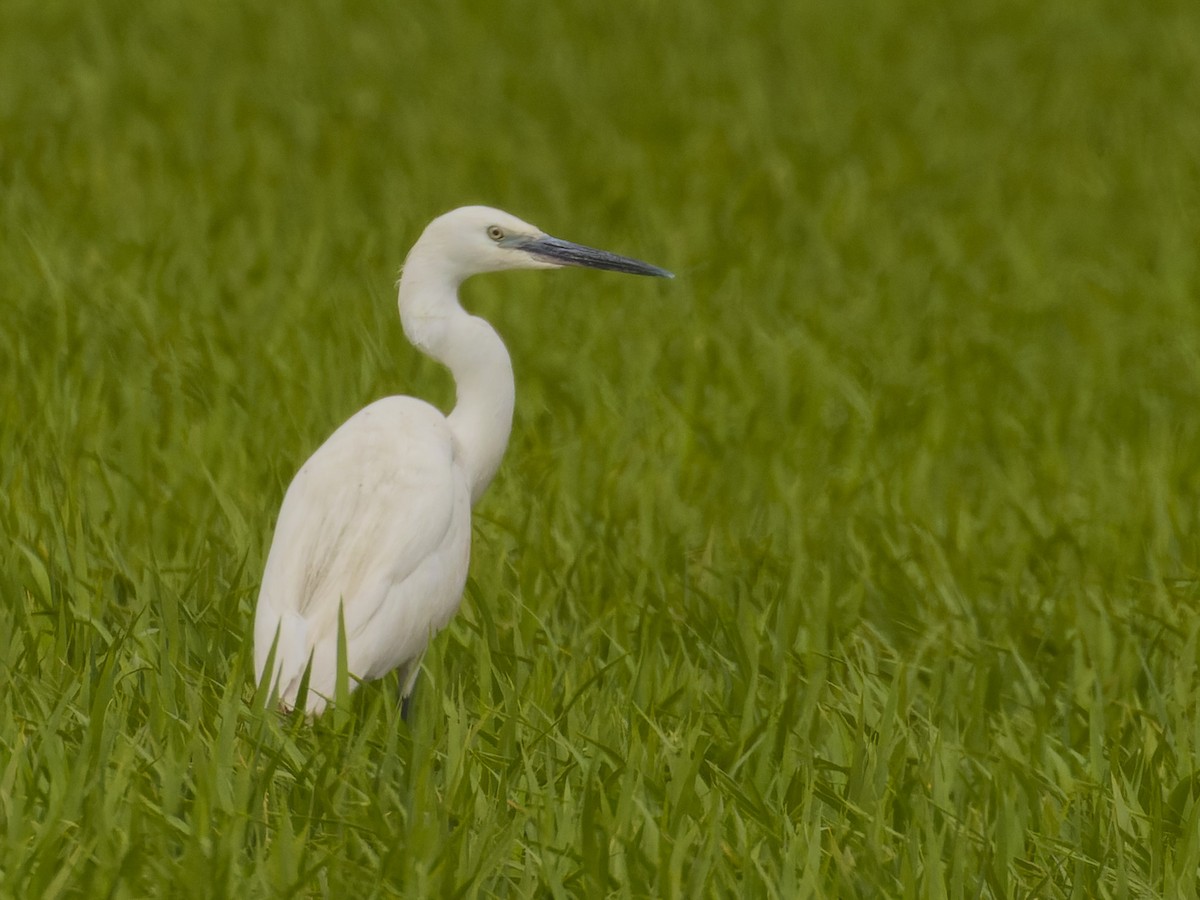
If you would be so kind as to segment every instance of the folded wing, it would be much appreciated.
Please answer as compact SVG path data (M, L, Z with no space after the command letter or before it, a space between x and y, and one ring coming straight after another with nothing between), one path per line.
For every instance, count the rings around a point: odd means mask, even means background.
M276 649L271 683L286 707L294 706L304 671L312 660L307 711L318 714L333 695L336 680L339 607L345 622L348 670L353 680L371 680L400 667L407 693L429 638L447 623L459 605L468 568L470 533L470 490L445 418L434 407L413 398L393 397L372 403L341 426L300 469L285 495L264 574L255 621L255 666L261 682L272 646Z

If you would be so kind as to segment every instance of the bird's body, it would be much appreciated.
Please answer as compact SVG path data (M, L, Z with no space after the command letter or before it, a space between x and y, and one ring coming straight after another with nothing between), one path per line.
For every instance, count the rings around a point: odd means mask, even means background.
M391 397L372 403L340 427L301 468L286 493L264 575L255 628L256 670L262 674L276 633L280 701L292 707L310 654L312 662L308 711L320 712L336 681L339 607L344 621L348 671L366 681L412 662L413 671L401 673L406 687L430 635L444 626L456 611L465 581L470 543L470 497L468 480L445 417L432 406L413 398Z
M422 655L432 635L449 623L460 602L469 564L471 510L495 475L510 433L515 393L510 357L490 324L465 312L458 303L458 287L465 278L486 271L580 265L651 275L670 274L646 264L557 240L505 213L484 207L466 207L433 221L409 254L399 284L399 306L406 335L415 346L447 366L455 379L457 401L448 417L421 399L394 396L374 402L342 425L301 468L286 492L263 576L254 628L256 675L261 682L271 661L271 688L285 708L295 707L306 670L310 672L305 711L318 715L334 695L338 669L339 619L344 623L347 671L354 685L400 669L403 696L411 691Z

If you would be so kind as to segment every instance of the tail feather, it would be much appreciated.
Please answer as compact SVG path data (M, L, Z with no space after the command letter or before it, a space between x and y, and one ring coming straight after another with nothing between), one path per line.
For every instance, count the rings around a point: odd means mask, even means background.
M289 709L294 706L298 691L312 654L312 648L310 644L308 622L301 616L292 612L285 612L280 618L276 630L274 668L268 697L277 691L280 702ZM264 673L260 671L260 682ZM265 668L265 658L261 664Z

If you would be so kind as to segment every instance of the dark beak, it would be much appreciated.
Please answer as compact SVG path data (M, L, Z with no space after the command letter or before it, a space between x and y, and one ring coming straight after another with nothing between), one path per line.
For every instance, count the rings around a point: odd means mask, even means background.
M523 242L520 246L521 250L559 265L584 267L630 274L669 278L675 277L671 272L641 261L551 237L546 236Z

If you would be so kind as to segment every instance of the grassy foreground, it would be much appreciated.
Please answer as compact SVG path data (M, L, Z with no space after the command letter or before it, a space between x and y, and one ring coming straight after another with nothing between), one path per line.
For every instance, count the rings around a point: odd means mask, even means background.
M0 27L0 895L15 897L1197 897L1200 884L1200 10L1193 1L749 4L389 4L86 4L4 0ZM468 304L496 323L514 355L519 400L509 458L477 513L471 583L461 613L427 655L411 729L399 721L393 681L370 685L314 726L259 710L249 674L251 613L275 512L293 471L339 422L374 398L401 391L452 404L448 377L404 343L393 302L397 266L428 218L467 201L499 205L562 236L647 258L680 274L668 285L585 272L493 276L468 285Z

